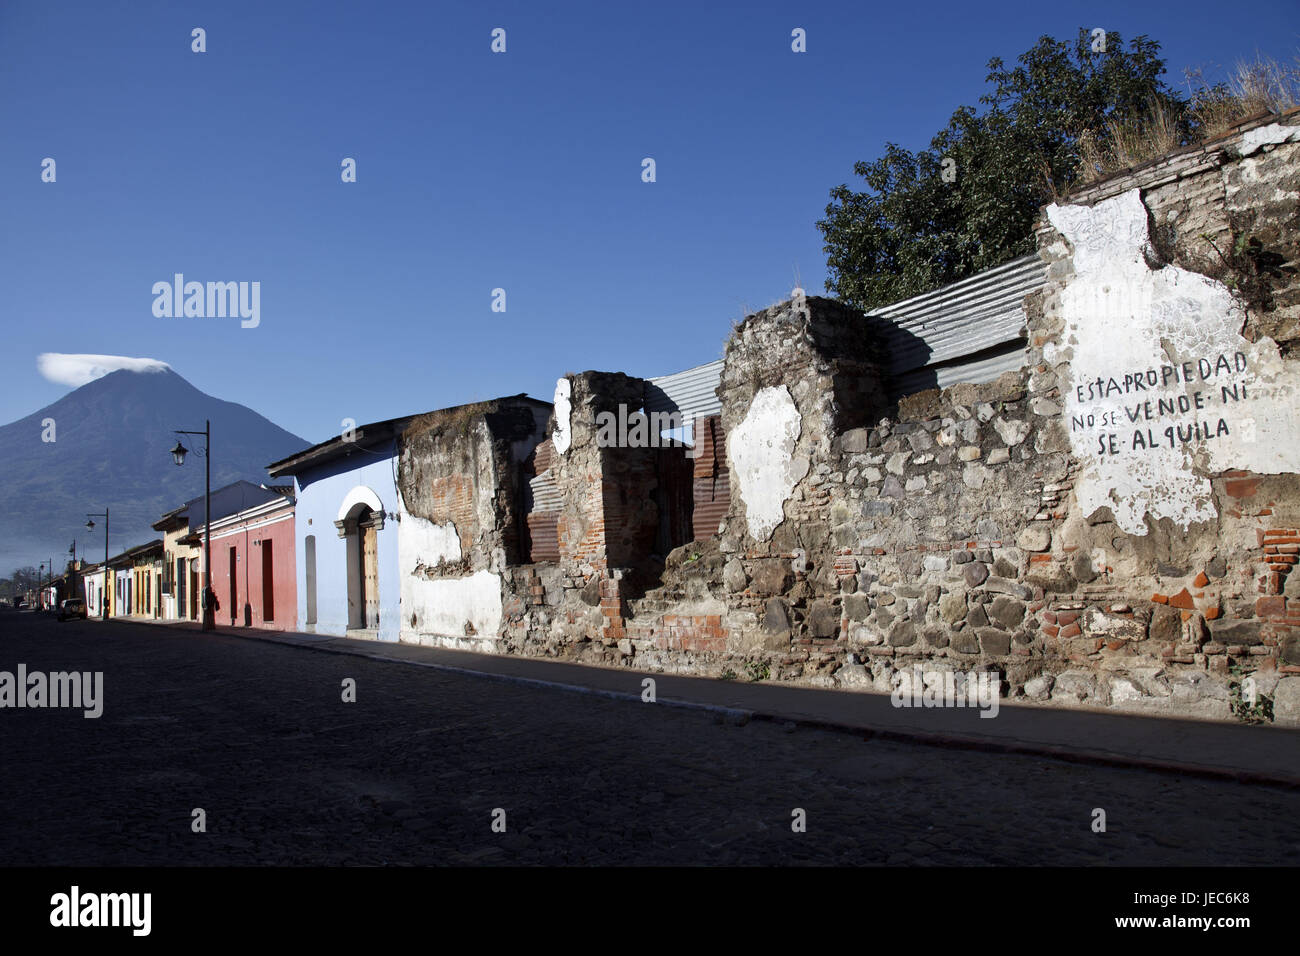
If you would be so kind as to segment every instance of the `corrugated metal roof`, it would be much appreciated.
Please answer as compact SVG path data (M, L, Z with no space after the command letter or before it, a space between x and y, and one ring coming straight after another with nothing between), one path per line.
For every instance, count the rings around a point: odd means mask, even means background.
M1046 265L1034 252L960 281L865 313L868 323L881 336L888 354L887 370L893 378L893 397L961 382L974 383L992 381L1005 372L1022 368L1026 358L1023 330L1027 320L1023 308L1024 296L1041 288L1046 281ZM716 394L723 367L722 359L684 371L648 379L645 412L680 412L684 422L720 414L722 405Z
M982 354L977 358L973 358L950 365L921 367L895 376L891 383L894 398L934 388L944 388L957 383L976 384L993 381L1006 372L1019 370L1027 363L1024 341L1018 338L1001 349Z
M887 368L894 377L897 394L906 394L919 388L942 387L958 382L989 382L1005 371L1024 366L1023 329L1027 320L1022 307L1024 296L1041 288L1046 278L1046 266L1036 254L1031 254L933 291L869 311L866 316L883 337L890 356Z
M685 425L697 419L721 414L721 403L716 394L723 368L723 360L718 360L677 373L649 379L646 391L645 409L647 413L679 412Z

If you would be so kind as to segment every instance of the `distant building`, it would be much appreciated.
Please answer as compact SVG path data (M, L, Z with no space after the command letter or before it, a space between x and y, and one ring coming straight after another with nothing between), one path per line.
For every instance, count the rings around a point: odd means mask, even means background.
M219 601L217 624L285 630L295 629L297 608L294 542L295 505L291 485L259 489L245 508L212 521L211 542L213 566L212 585Z
M294 605L291 546L293 509L291 486L275 488L240 480L212 491L210 498L213 571L212 582L219 606L215 621L244 626L246 616L252 626L293 627L293 615L281 610ZM163 534L160 566L162 605L161 616L169 620L201 620L205 521L209 517L207 501L201 495L162 515L151 527ZM238 532L249 531L248 548L260 549L263 535L257 532L261 523L276 524L277 528L265 536L283 541L270 544L269 561L265 566L270 581L279 580L278 590L273 583L268 591L263 590L263 561L260 550L249 567L243 539L230 538ZM265 599L270 597L271 620L263 618ZM230 573L230 547L235 547L235 573ZM218 536L232 539L218 544ZM251 592L256 600L243 600ZM288 532L281 527L287 518Z

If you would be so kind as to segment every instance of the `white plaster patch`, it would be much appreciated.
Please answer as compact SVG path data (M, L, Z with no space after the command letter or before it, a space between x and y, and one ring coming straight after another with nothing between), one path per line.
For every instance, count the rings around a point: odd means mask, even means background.
M402 630L422 634L492 641L496 640L502 617L502 605L500 575L487 571L479 571L470 576L456 578L426 579L407 574L402 576Z
M1295 365L1284 363L1272 339L1249 344L1239 333L1245 317L1224 284L1171 265L1152 271L1141 253L1148 240L1146 209L1136 189L1089 207L1049 205L1049 221L1073 244L1075 276L1061 292L1065 346L1051 355L1063 357L1072 347L1062 421L1084 470L1074 487L1083 515L1109 506L1119 527L1131 534L1146 535L1145 517L1170 518L1183 527L1217 517L1208 475L1236 467L1265 474L1300 471L1300 411L1295 397L1300 378Z
M800 415L786 386L762 388L753 399L744 419L729 437L727 451L741 500L745 503L749 532L756 540L766 540L784 519L783 507L794 487L808 472L811 463L804 457L795 458L793 454L801 429Z
M399 533L399 558L403 576L412 573L418 562L431 567L444 560L448 562L459 561L462 556L460 537L453 522L438 524L408 512L403 515Z
M571 397L572 383L567 377L557 380L553 403L556 426L552 436L553 445L559 454L566 454L571 444Z
M1295 142L1300 141L1300 127L1294 126L1284 126L1280 124L1274 123L1266 126L1258 127L1248 131L1242 136L1240 143L1240 153L1244 156L1249 156L1265 145L1271 145L1288 142Z

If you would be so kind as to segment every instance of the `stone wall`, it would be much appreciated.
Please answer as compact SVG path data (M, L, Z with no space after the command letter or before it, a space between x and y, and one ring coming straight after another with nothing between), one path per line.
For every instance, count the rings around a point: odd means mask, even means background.
M1300 115L1241 127L1231 135L1115 177L1045 209L1037 233L1048 283L1026 299L1027 365L991 383L922 392L889 406L885 357L859 314L826 298L801 297L748 317L728 341L719 392L730 501L717 535L665 547L683 450L600 446L596 415L621 404L639 407L645 382L609 372L566 376L557 386L549 473L561 497L558 562L495 562L481 544L463 573L499 573L502 603L495 650L719 676L747 673L834 687L892 689L894 674L916 662L936 670L996 671L1008 699L1229 719L1243 677L1286 723L1300 716L1300 576L1289 573L1300 555L1300 288L1296 273L1300 196Z

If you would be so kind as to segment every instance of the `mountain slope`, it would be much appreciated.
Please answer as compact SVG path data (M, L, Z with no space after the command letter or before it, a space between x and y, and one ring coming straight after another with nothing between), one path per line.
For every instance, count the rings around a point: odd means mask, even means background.
M159 536L149 527L162 513L204 493L204 460L194 453L178 468L168 452L177 439L173 429L202 430L205 418L212 420L212 489L242 478L259 483L267 481L265 465L311 445L243 405L208 396L169 368L156 371L118 370L78 388L49 406L0 428L0 576L14 567L52 559L61 568L69 545L75 538L79 554L93 560L103 560L103 523L97 518L95 531L85 529L86 513L111 509L110 554ZM42 442L43 420L54 419L56 442ZM182 436L187 449L202 449L202 436Z

